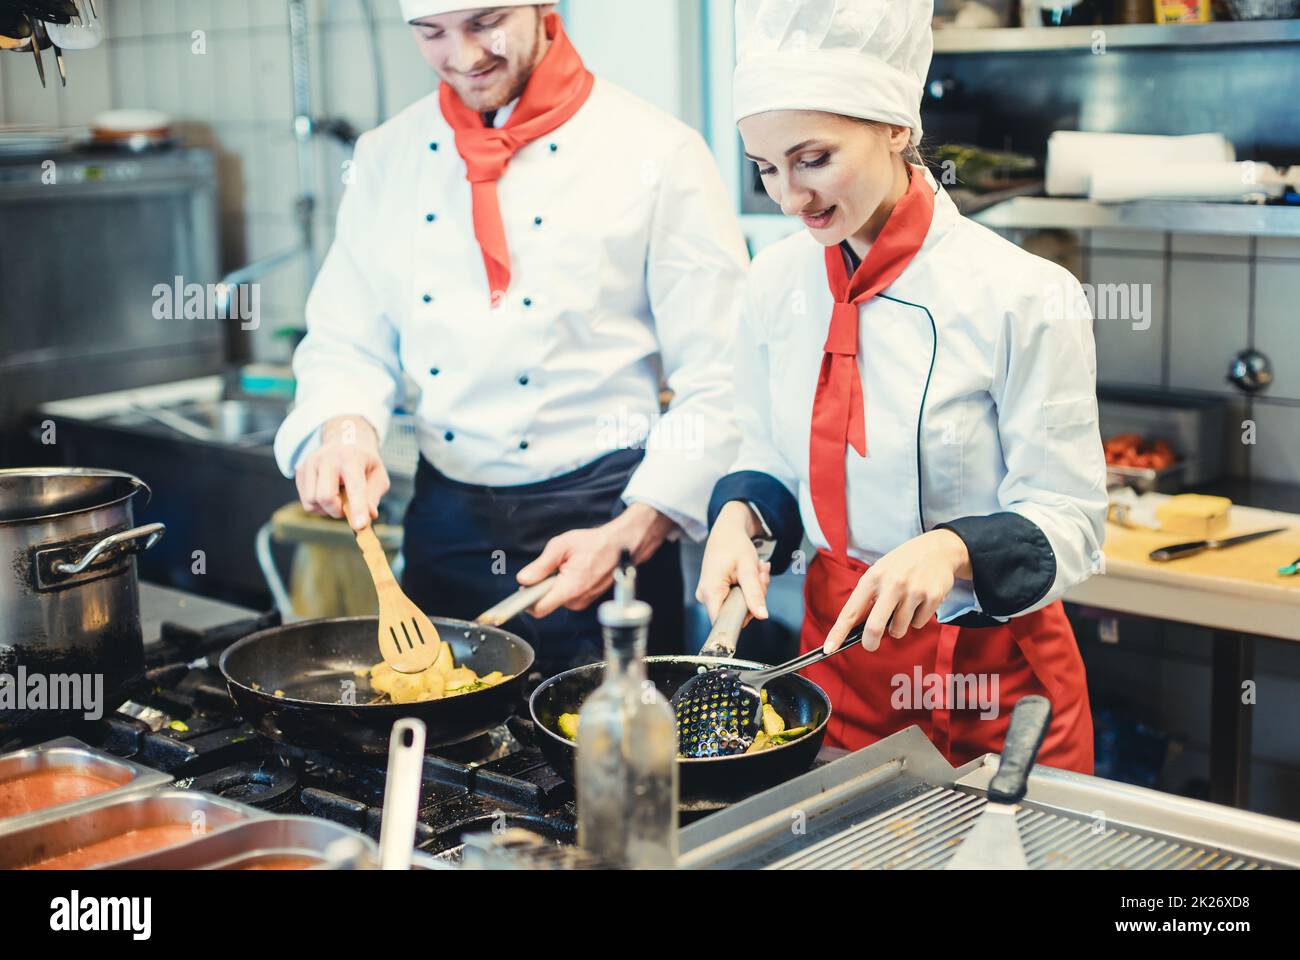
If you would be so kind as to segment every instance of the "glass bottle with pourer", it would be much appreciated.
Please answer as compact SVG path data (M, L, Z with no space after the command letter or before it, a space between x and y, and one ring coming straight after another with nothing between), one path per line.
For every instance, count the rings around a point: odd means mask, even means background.
M677 858L677 813L678 785L676 721L669 702L646 676L645 658L651 607L635 597L635 570L626 552L615 573L615 599L602 604L597 613L604 633L605 667L602 684L587 698L580 711L577 735L576 780L579 845L612 865L629 868L665 868L674 866Z

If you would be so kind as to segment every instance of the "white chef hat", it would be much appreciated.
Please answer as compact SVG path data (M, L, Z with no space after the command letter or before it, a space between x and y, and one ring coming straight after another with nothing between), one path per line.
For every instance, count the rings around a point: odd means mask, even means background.
M933 0L736 0L737 68L735 72L733 106L736 121L761 112L788 109L814 110L911 127L913 144L921 141L920 101L933 50L932 30Z
M408 23L428 17L454 12L484 8L527 6L541 6L541 0L400 0L401 11L404 19Z

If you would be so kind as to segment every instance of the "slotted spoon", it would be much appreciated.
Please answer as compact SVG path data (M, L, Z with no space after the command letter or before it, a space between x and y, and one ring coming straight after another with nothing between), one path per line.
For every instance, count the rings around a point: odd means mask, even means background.
M783 664L759 670L737 670L723 667L699 673L682 684L671 699L678 725L679 749L683 756L695 758L736 755L748 749L761 729L762 706L761 691L768 682L841 653L861 641L865 624L856 627L835 652L826 654L818 647Z

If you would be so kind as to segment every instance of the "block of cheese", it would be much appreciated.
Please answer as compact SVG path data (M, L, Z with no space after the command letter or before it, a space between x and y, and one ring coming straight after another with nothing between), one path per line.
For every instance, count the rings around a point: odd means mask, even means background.
M1227 529L1231 502L1228 498L1196 494L1183 494L1170 497L1156 507L1156 518L1162 531L1186 535L1200 539L1207 539L1215 537Z

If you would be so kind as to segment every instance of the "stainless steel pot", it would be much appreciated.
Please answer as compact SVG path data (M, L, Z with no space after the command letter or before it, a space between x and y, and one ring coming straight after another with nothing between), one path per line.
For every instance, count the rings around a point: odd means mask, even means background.
M114 710L122 690L143 672L143 642L134 556L157 542L165 530L163 523L134 525L132 503L137 494L149 495L149 487L131 474L83 468L29 468L0 470L0 674L8 674L11 690L21 677L102 676L102 710ZM22 725L59 721L86 713L79 704L60 709L48 702L8 707L0 700L0 733Z

